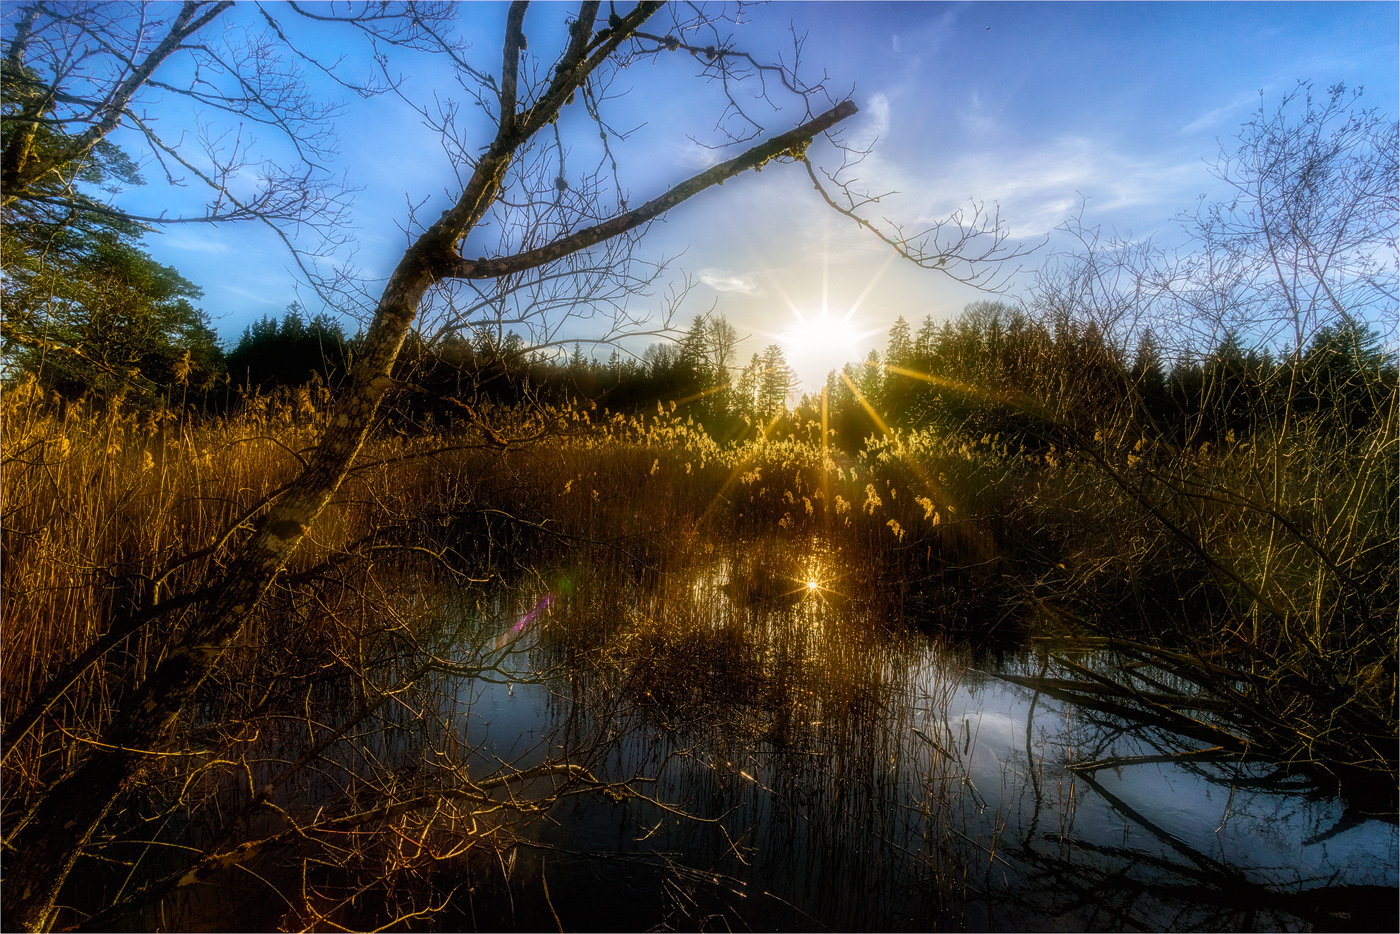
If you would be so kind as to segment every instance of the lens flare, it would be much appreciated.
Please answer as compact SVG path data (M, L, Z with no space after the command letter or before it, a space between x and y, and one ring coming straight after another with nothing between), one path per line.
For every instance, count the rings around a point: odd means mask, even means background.
M535 618L548 609L556 600L555 594L551 592L546 594L533 608L519 618L515 624L498 638L496 645L497 650L504 648L507 644L517 639Z

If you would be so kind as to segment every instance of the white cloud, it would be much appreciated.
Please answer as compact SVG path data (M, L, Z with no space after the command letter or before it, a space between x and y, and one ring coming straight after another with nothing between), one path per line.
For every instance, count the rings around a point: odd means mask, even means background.
M999 209L1001 220L1015 241L1030 244L1054 230L1078 210L1082 199L1087 199L1089 214L1125 234L1149 235L1166 226L1177 212L1190 206L1209 179L1196 153L1129 150L1113 139L1086 134L1072 134L1011 146L996 135L935 169L880 145L851 173L857 190L894 193L859 211L889 233L895 223L911 236L962 209L965 214L974 198L989 212ZM765 187L751 196L749 221L727 235L737 249L771 258L768 265L785 263L787 256L827 257L857 266L885 260L890 249L864 229L829 210L796 179ZM708 274L728 276L719 267L734 267L717 256Z
M220 291L226 294L234 295L260 305L286 305L285 297L286 293L282 293L279 298L272 298L264 291L254 291L232 286L224 286Z
M168 228L164 231L160 240L161 246L182 251L215 255L229 254L232 248L226 235L204 233L190 227L173 228Z
M1182 127L1178 132L1183 135L1190 135L1221 124L1229 118L1235 117L1237 121L1245 106L1257 103L1258 99L1257 93L1251 92L1239 95L1223 105L1209 111Z
M890 97L883 92L875 92L870 97L867 105L868 117L868 131L872 137L884 136L888 131L890 124Z
M992 115L987 112L979 92L974 90L967 105L958 115L963 125L971 135L985 136L997 127L996 121Z
M869 149L890 130L891 102L889 95L883 92L874 92L866 100L859 102L860 110L857 120L846 131L847 146L856 150Z
M758 297L764 294L763 290L756 285L751 278L743 276L733 275L722 269L715 267L706 267L697 273L700 280L713 289L720 292L738 292L742 294Z
M732 154L728 156L722 150L701 145L693 141L687 141L673 146L673 160L676 165L688 170L701 171L710 168L727 158L732 158Z
M1007 151L978 153L962 159L939 178L938 184L923 188L920 212L928 221L946 215L973 197L990 205L996 203L1016 237L1036 237L1047 233L1073 213L1081 196L1090 200L1096 213L1161 204L1164 219L1191 202L1186 189L1202 174L1199 159L1178 163L1120 151L1105 141L1079 136L1063 136L1038 147L1013 154Z

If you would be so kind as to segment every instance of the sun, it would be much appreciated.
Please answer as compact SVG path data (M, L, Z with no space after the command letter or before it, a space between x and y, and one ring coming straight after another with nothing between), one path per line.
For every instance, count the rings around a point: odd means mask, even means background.
M880 333L881 328L868 328L858 317L858 311L889 268L896 254L890 250L884 263L871 275L860 294L845 310L833 314L830 309L829 266L831 255L822 253L819 311L804 312L788 295L778 290L789 311L795 320L787 331L776 335L788 364L799 377L807 391L818 391L824 385L828 373L848 363L859 363L865 356L866 345L871 337Z
M846 363L858 361L863 355L858 347L872 332L861 327L853 310L844 314L833 315L826 312L808 316L794 311L795 322L788 330L778 335L787 362L802 379L808 390L819 389L830 370L839 368Z
M794 354L803 353L817 353L838 349L849 351L852 343L864 336L855 323L851 313L841 316L834 316L824 312L819 315L810 317L797 314L798 322L780 337L786 352Z

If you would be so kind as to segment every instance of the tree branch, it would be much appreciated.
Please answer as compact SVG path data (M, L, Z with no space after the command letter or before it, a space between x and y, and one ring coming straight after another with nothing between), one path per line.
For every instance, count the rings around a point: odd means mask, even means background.
M501 136L509 136L514 133L516 121L517 91L521 53L525 47L526 39L523 29L523 22L528 3L524 0L516 0L509 9L503 52L499 126Z
M652 220L709 187L719 184L750 169L759 169L770 160L785 154L798 159L814 137L859 111L854 102L847 100L805 124L750 149L738 157L698 174L638 208L539 248L508 257L472 260L460 259L440 273L445 277L471 279L495 278L538 267L622 234Z

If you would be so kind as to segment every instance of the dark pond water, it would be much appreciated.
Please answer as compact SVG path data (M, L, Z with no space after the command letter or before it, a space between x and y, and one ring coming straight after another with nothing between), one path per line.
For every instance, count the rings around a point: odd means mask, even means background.
M1084 774L1068 768L1073 762L1191 748L1189 743L1103 714L1083 711L996 678L997 673L1037 674L1042 658L1033 644L991 656L901 623L894 602L820 548L768 543L695 557L658 576L580 563L523 589L495 621L503 636L521 639L511 683L464 682L458 692L464 730L482 771L566 754L608 781L636 778L646 800L594 793L568 798L520 829L496 884L455 896L463 920L484 929L1093 930L1395 930L1397 926L1397 834L1394 822L1353 818L1340 801L1260 764L1142 764Z

